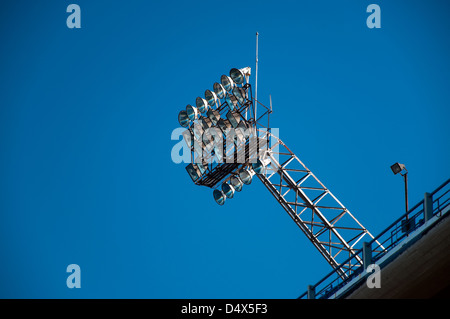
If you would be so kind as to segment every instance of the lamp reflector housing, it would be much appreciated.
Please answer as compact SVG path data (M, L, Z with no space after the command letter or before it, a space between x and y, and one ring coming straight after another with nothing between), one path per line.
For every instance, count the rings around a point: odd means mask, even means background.
M212 127L204 131L203 139L205 143L207 150L212 150L210 149L214 148L214 152L220 162L222 161L223 153L223 135L219 128L215 127Z
M189 125L189 121L190 121L188 116L186 110L183 110L179 112L178 117L179 124L183 127L187 127Z
M217 97L215 93L209 90L206 90L205 93L205 98L209 106L211 106L211 107L215 105L217 100Z
M234 129L235 128L236 128L241 120L240 114L238 112L234 111L229 111L226 116L227 118L230 122Z
M223 141L223 135L221 131L218 127L217 127L214 126L209 129L208 128L208 133L213 137L214 141L214 143L218 145L222 145Z
M403 164L401 164L397 162L398 163L396 163L391 166L391 170L392 170L394 174L398 174L399 173L403 170L405 169L405 165Z
M187 115L190 120L193 121L197 119L199 115L199 112L197 108L191 105L187 105L186 108Z
M201 122L204 130L206 130L212 126L213 125L211 119L207 117L201 117Z
M243 187L243 183L239 177L237 176L232 176L230 180L230 181L231 186L236 190L234 191L239 192L241 191Z
M191 163L187 165L186 168L187 171L194 183L195 182L202 176L199 169L197 165L198 164L195 164Z
M225 98L226 101L230 109L233 110L237 107L238 103L237 99L234 95L230 94L227 94Z
M252 170L248 169L244 169L240 171L239 176L239 177L245 185L250 185L252 181L252 176L253 178L254 173Z
M204 131L203 127L201 123L194 123L193 128L193 133L195 138L200 141L202 140L202 138Z
M221 83L224 89L228 92L230 92L234 86L234 84L233 80L229 77L225 75L222 75L221 78Z
M207 131L206 129L203 135L203 142L205 146L206 150L211 151L213 148L215 144L214 145L214 140L209 129Z
M235 129L236 137L238 139L239 143L241 143L245 141L248 134L247 130L247 126L245 125L244 121L240 121L238 125L237 125Z
M227 119L222 119L222 118L218 121L217 126L222 130L223 134L226 134L228 129L230 129L232 126L229 120Z
M257 174L264 174L268 165L270 164L270 159L266 158L260 158L254 163L252 163L252 165L253 171Z
M222 190L226 197L232 199L234 195L234 191L235 191L233 187L229 183L225 182L222 185Z
M243 105L245 101L245 98L246 94L244 89L240 87L234 87L232 91L233 95L234 95L241 105Z
M230 76L233 81L237 84L243 84L244 82L245 76L249 76L251 72L251 68L249 67L244 67L246 68L238 69L234 68L230 70Z
M220 190L219 189L215 189L213 192L213 196L217 204L222 205L224 205L226 198L225 194Z
M213 88L214 92L219 99L223 99L225 96L226 92L222 85L222 84L215 82L213 86Z
M206 100L200 97L197 97L196 100L196 106L198 109L200 113L205 113L208 109L208 104Z
M216 125L219 120L220 120L221 116L219 112L220 111L218 111L214 109L209 109L207 113L208 118L211 120L213 125Z

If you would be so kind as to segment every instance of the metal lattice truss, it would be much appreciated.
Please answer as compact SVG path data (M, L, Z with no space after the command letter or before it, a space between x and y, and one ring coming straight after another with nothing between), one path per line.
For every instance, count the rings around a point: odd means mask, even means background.
M355 264L341 264L357 251L356 245L366 237L374 238L370 233L350 212L298 158L281 140L272 134L265 132L272 139L272 145L268 148L263 156L268 164L264 173L256 175L284 209L332 267L336 269L340 267L340 276L345 277L362 264L362 259L358 256L352 260Z

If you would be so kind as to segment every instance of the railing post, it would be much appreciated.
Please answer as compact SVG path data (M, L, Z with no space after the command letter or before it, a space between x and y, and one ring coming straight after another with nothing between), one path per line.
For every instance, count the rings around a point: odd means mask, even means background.
M307 292L307 298L310 299L315 299L315 287L311 285L308 285Z
M363 242L363 267L365 271L369 265L372 264L372 251L371 244L367 242Z
M433 198L432 194L428 193L425 193L424 200L424 217L425 223L433 217Z

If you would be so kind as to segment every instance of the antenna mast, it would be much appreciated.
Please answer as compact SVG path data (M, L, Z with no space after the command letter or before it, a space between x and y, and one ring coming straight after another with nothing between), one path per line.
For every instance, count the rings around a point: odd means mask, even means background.
M256 60L255 79L255 103L254 108L255 112L254 117L255 115L255 121L257 121L257 106L258 102L257 97L257 92L258 74L258 38L259 34L260 33L256 32Z

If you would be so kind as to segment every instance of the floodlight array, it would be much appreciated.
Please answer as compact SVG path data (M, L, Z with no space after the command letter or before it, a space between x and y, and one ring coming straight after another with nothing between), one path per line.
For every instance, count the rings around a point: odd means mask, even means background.
M223 205L226 199L234 197L235 192L240 192L244 185L250 185L256 169L257 174L261 172L263 163L258 159L256 163L250 164L250 158L257 156L258 150L249 146L249 139L256 136L256 129L255 120L252 116L252 91L248 80L251 72L250 67L240 69L234 68L230 70L229 75L222 75L219 82L214 82L212 90L208 89L204 92L204 97L196 97L194 105L188 104L185 110L180 111L178 117L179 124L187 129L183 134L184 139L191 151L191 163L187 165L186 170L194 183L214 188L213 195L218 204ZM231 129L235 130L232 145L224 143L227 139L227 135ZM237 161L237 153L245 155L244 160Z

